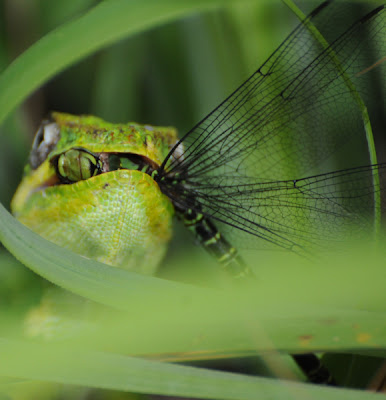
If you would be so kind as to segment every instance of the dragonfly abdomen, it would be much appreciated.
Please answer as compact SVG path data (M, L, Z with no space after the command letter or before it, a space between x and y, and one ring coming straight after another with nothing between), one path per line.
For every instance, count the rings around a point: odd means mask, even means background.
M237 249L230 244L223 235L219 232L217 228L211 220L202 214L191 209L187 209L182 215L184 225L195 234L201 245L205 248L208 253L218 261L222 268L234 278L241 279L243 278L254 277L254 275L250 268L246 265L238 253Z

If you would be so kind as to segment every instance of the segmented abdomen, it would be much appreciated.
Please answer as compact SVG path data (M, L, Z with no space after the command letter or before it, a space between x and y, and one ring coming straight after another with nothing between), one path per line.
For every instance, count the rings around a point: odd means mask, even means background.
M217 229L213 222L202 214L190 209L189 209L181 214L184 223L187 228L193 232L207 252L217 260L224 270L234 278L242 279L243 278L254 277L254 275L250 268L247 266L239 255L235 247L233 247Z

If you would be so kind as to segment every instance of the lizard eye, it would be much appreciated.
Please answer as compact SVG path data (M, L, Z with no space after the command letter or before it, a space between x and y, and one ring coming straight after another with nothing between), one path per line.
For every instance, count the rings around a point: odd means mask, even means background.
M55 147L60 137L60 130L57 124L51 121L43 121L38 130L35 136L33 143L29 161L32 169L36 169L46 160L48 155Z
M99 157L83 149L71 149L59 155L54 162L58 176L64 183L72 183L88 179L101 173L102 171L102 163Z

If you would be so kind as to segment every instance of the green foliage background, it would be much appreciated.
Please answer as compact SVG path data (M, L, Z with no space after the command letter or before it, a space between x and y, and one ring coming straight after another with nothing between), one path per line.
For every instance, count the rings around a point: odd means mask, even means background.
M262 267L261 282L246 288L228 287L210 260L189 242L189 236L176 224L177 238L173 242L160 276L186 282L176 283L163 279L144 277L113 269L66 252L28 232L1 210L1 241L25 264L46 278L73 292L115 308L114 313L99 307L90 327L78 336L50 343L26 341L20 334L25 311L39 303L46 284L3 249L0 255L0 358L1 391L13 394L24 388L36 394L32 380L142 393L232 399L283 398L305 394L317 398L367 398L373 395L314 387L129 357L140 354L159 360L183 360L263 355L265 375L272 376L283 370L298 375L293 364L278 352L327 350L356 355L336 357L329 363L348 387L364 387L372 377L364 377L363 369L375 372L384 355L386 336L384 282L384 251L376 251L369 245L357 246L349 256L309 263L287 255L263 254L259 257ZM293 13L279 1L171 1L99 1L83 0L31 1L4 1L1 12L0 67L0 118L8 117L1 127L0 148L0 201L7 207L20 178L34 132L47 111L56 110L79 114L94 114L113 122L133 121L158 125L174 125L183 133L202 118L253 71L285 37L297 20ZM213 290L195 287L192 283L208 286L221 281L224 287ZM51 387L39 384L38 390L46 390L50 399ZM34 45L7 69L13 59ZM344 375L348 364L351 369L349 376Z

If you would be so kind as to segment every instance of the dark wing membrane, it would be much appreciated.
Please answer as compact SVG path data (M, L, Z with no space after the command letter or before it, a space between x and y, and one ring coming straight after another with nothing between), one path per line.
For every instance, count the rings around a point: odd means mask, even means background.
M381 63L368 73L362 73L381 59L386 53L385 6L380 6L338 34L327 49L314 38L308 27L310 23L328 28L325 21L339 20L339 7L330 6L332 2L325 2L310 14L287 38L266 62L242 85L212 112L181 139L184 151L181 156L181 145L170 153L160 170L158 180L163 191L181 208L192 208L224 223L283 247L293 249L295 245L308 247L323 237L335 237L334 230L343 231L362 214L374 209L374 192L383 190L383 186L377 184L373 176L379 172L384 175L384 166L359 169L343 169L347 172L325 173L336 168L370 164L360 108L355 93L347 86L346 77L350 78L356 88L366 95L366 80L374 71L384 77L386 63ZM351 156L338 165L330 156L343 148ZM361 216L361 226L367 225ZM314 175L304 179L294 178ZM333 59L339 59L339 67Z

